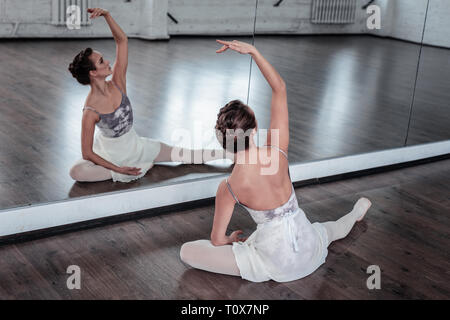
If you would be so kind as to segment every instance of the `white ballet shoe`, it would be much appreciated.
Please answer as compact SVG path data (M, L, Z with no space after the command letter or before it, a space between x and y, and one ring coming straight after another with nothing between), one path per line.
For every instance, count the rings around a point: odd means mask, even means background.
M361 216L357 219L357 222L359 222L363 219L369 208L370 208L372 204L370 200L364 197L362 197L356 202L354 206L354 210L358 210L359 212L363 212Z

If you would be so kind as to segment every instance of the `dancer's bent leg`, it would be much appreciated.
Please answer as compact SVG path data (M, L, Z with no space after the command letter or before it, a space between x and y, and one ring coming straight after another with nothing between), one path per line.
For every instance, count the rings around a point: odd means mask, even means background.
M187 164L201 164L209 161L228 158L233 159L233 155L222 150L204 149L198 149L192 150L192 149L170 146L164 143L160 143L161 147L160 152L153 162L181 162Z
M332 242L346 237L349 233L357 221L361 221L369 208L370 208L371 204L370 200L366 198L360 198L354 206L352 211L338 220L336 221L331 221L323 223L327 231L328 239L328 246Z
M182 245L180 252L181 260L192 267L195 268L211 272L235 276L240 276L240 272L236 263L235 257L232 249L232 245L215 246L208 240L199 240L197 241L189 242Z
M81 159L71 168L70 172L70 176L75 180L81 182L92 182L103 181L107 180L112 179L111 171L90 161Z

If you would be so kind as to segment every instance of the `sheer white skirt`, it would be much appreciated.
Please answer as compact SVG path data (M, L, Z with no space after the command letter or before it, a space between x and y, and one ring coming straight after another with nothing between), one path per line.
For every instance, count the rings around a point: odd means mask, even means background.
M93 151L101 157L119 167L125 166L130 167L136 167L141 169L141 174L137 176L127 175L121 174L111 170L111 173L113 181L128 182L138 179L145 175L149 169L153 167L155 158L157 157L161 149L161 145L159 141L150 138L138 136L133 127L130 131L119 137L115 138L109 138L100 133L97 133L94 140Z

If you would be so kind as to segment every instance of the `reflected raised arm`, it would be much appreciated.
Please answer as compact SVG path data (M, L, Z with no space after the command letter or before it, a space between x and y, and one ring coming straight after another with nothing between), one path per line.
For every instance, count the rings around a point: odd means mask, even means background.
M94 19L100 16L104 17L110 28L113 36L116 43L116 59L114 64L113 71L112 79L116 84L120 86L122 90L126 93L126 74L128 62L128 40L127 36L124 32L112 17L108 11L100 8L90 8L86 10L91 14L90 18Z

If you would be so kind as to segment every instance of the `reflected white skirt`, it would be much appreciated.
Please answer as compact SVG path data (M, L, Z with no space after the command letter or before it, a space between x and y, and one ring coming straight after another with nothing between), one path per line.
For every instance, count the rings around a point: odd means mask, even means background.
M153 167L154 160L160 152L161 146L159 141L152 139L138 136L133 127L128 133L116 138L110 138L105 136L100 132L96 134L93 146L93 151L101 157L117 166L137 167L141 169L141 174L138 176L127 175L121 174L111 170L112 178L114 182L118 181L123 182L130 182L138 179L145 175L148 170Z

